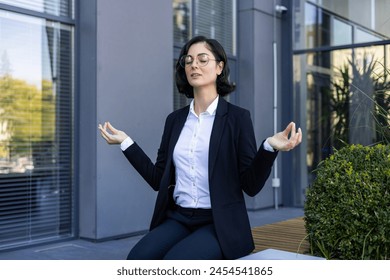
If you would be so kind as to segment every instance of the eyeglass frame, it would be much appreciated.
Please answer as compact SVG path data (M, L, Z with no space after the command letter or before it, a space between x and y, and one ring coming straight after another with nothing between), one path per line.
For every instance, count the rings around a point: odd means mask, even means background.
M183 55L179 60L179 65L183 68L191 67L195 60L196 60L198 65L201 67L203 67L207 66L210 60L220 62L220 60L210 58L208 53L201 53L197 55L195 59L190 55ZM200 65L202 64L198 62L200 61L199 58L201 56L206 56L208 60L207 61L204 65ZM191 57L192 59L193 60L189 63L186 63L185 60L187 57ZM184 62L184 66L183 64Z

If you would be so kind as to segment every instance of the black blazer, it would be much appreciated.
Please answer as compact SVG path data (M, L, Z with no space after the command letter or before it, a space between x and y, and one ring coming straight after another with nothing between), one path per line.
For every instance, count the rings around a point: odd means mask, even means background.
M227 259L235 259L248 254L254 249L254 244L242 190L250 196L254 196L261 190L270 174L272 166L277 154L263 149L263 144L257 152L255 137L249 111L231 104L220 97L211 134L209 153L209 180L210 196L215 228L223 253ZM134 167L158 194L152 219L150 229L154 228L164 221L168 209L173 202L172 189L175 184L175 169L173 163L173 151L189 112L189 105L172 113L167 117L155 165L136 143L124 151L125 156Z

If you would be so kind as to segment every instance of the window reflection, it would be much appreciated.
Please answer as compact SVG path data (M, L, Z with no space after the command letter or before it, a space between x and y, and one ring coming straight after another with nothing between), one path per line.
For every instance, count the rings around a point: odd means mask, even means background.
M1 43L0 47L1 59L0 88L1 88L0 107L1 146L0 157L3 163L0 173L23 173L40 168L40 164L34 163L33 156L38 143L45 143L46 149L54 149L56 113L56 71L52 67L59 63L54 58L54 50L58 47L58 43L55 39L59 37L58 27L43 20L9 13L0 12ZM48 164L52 164L53 159L47 159ZM56 155L55 151L52 151L51 155Z
M355 31L355 38L354 36L355 43L360 43L378 41L383 40L383 38L369 32L361 29L362 28L356 28Z
M67 17L74 18L74 0L0 0L0 4L1 3L27 9L49 14L57 16L62 16Z
M332 36L332 45L334 46L341 45L352 44L352 26L344 22L337 19L333 19Z
M321 46L330 46L330 16L322 11L324 10L318 8L306 2L305 7L305 17L306 39L306 48L313 48Z
M174 37L174 43L184 43L190 39L191 35L191 0L173 0L173 15Z
M388 16L384 17L383 12L375 8L375 15L379 16L371 19L368 17L366 12L362 17L362 13L353 13L352 11L357 9L364 10L364 5L359 7L361 0L359 5L348 6L348 0L336 2L331 0L332 5L328 5L321 2L314 4L309 1L304 1L304 26L303 30L295 30L294 36L295 49L311 49L321 47L336 46L369 42L386 40L390 40L390 35L384 26L390 26L390 21ZM301 2L295 0L295 10L294 25L296 29L300 29L301 15ZM374 0L375 4L374 7L387 6ZM346 8L345 12L341 12L340 8ZM335 11L334 7L341 7ZM371 25L366 23L368 19ZM380 17L379 26L377 23ZM368 10L372 8L371 5Z
M314 3L320 7L325 9L338 16L356 23L360 25L365 29L369 30L369 29L382 35L381 38L385 37L390 38L390 22L389 17L390 1L386 0L313 0L308 0Z
M294 60L295 73L301 76L305 74L306 79L293 78L296 84L297 96L307 96L306 101L307 151L307 160L309 183L312 181L313 171L321 161L331 154L334 148L338 149L347 143L369 145L380 142L390 144L390 87L388 62L389 46L370 47L340 50L326 52L310 53L296 56Z
M0 191L0 250L22 244L70 236L72 232L72 213L71 209L73 186L73 77L73 27L39 18L17 14L0 10Z

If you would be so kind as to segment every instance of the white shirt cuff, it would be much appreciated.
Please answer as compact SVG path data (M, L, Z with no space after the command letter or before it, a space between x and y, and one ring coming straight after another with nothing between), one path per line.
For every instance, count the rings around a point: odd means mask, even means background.
M127 137L120 145L121 150L124 151L134 143L134 141L129 137Z
M271 152L275 152L275 151L272 146L268 143L268 139L266 139L263 144L263 148L267 151Z

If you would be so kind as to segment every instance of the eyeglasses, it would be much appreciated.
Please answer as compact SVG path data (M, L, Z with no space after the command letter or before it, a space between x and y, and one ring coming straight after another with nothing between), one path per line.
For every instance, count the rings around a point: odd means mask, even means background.
M200 54L198 54L196 58L197 62L197 64L201 67L203 67L207 65L210 60L217 61L219 60L214 59L210 59L208 55L209 54L202 53ZM181 57L179 61L180 66L184 68L189 67L191 66L195 59L190 55L185 55Z

